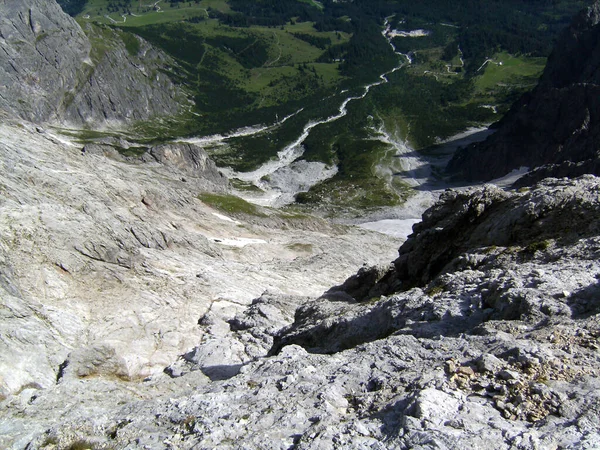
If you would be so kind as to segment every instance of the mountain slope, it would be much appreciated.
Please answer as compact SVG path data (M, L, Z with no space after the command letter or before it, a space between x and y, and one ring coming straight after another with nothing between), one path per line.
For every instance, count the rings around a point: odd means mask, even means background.
M65 120L67 109L53 115L48 98L61 98L51 86L31 94L31 109L10 101L0 113L0 412L0 447L19 449L143 449L188 448L263 449L384 448L417 449L491 448L524 450L600 448L600 179L590 175L575 179L548 179L528 189L506 191L490 186L460 191L447 189L395 255L399 242L389 237L285 211L255 207L229 195L230 185L201 148L183 142L136 148L123 140L85 145L59 137L26 119ZM125 89L131 80L107 77L106 89L112 80ZM34 25L15 6L13 19ZM128 117L125 109L110 110L118 120ZM119 37L118 32L106 30L108 40ZM31 0L28 8L44 6Z
M496 188L473 189L465 193L451 191L429 212L427 222L405 245L406 250L434 236L444 239L444 229L466 244L458 250L438 275L425 276L422 287L396 290L390 295L358 303L352 296L353 289L336 289L313 301L265 293L227 323L219 319L216 311L205 314L200 323L212 333L167 370L171 377L155 375L144 383L123 383L101 371L120 367L102 347L70 354L55 386L42 390L29 386L3 404L5 446L36 448L71 448L75 445L97 448L302 448L492 448L496 449L597 448L600 444L597 424L600 419L599 313L600 179L589 176L576 180L548 180L527 193L502 193ZM517 245L501 224L515 223L516 231L529 229L531 220L547 240L520 236ZM242 348L254 348L255 359L241 362L234 354ZM423 258L436 265L434 244L424 248ZM470 217L476 232L463 228L457 216ZM91 376L85 372L93 360L103 362ZM581 232L570 229L573 218L577 216ZM272 341L274 356L263 357ZM290 311L303 302L293 318Z
M218 209L228 197L229 184L201 149L185 144L154 146L144 158L124 158L109 146L86 146L84 151L76 145L62 142L49 133L36 131L33 126L7 120L0 128L2 158L0 240L1 333L0 386L3 395L15 394L29 386L52 388L68 355L73 352L81 363L79 376L100 374L134 380L158 373L212 332L197 325L200 318L211 310L220 324L265 291L316 296L363 264L384 261L392 255L395 239L357 229L332 226L320 220L267 210L235 208L239 203L229 202L233 207ZM242 349L235 358L239 363L250 358Z
M126 46L121 33L100 27L87 27L94 42L89 39L77 23L63 12L55 1L31 0L21 1L9 0L0 4L0 50L3 56L0 60L0 108L12 115L38 123L81 125L101 127L110 124L124 127L124 121L147 120L156 116L168 116L183 112L186 98L160 70L168 64L168 58L137 37Z
M545 165L549 165L530 180L540 179L544 176L576 176L585 173L599 173L598 152L600 140L600 47L600 4L596 2L593 6L582 12L562 34L549 59L543 75L534 91L520 99L500 123L496 132L482 143L474 144L458 152L447 167L448 173L471 180L488 180L502 176L523 166L533 169Z

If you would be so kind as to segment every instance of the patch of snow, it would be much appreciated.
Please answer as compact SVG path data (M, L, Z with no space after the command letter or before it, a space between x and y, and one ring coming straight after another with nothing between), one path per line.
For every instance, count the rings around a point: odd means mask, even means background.
M523 166L518 169L516 169L504 176L490 181L488 184L492 184L496 185L500 187L507 187L511 185L518 179L525 174L531 170L527 167Z
M241 223L224 215L215 212L211 213L216 217L222 220L238 224Z
M410 218L408 219L387 219L371 222L363 223L359 225L360 227L392 236L394 237L406 239L408 235L412 234L412 228L414 224L419 223L421 219Z
M47 132L46 131L46 135L52 139L66 146L71 147L75 147L76 145L70 141L63 138L57 136L57 135Z
M461 140L477 133L488 131L488 127L469 127L464 131L456 134L446 139L436 141L437 144L443 144Z
M227 246L237 247L239 248L247 246L245 245L261 244L265 244L268 242L262 239L246 238L210 238L213 242Z
M490 105L484 104L486 105L480 105L481 108L484 108L492 110L494 114L497 114L497 107L494 105Z

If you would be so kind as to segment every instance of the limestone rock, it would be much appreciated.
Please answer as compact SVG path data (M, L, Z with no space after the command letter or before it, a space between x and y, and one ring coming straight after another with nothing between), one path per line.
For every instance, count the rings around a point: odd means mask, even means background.
M167 74L173 63L168 56L153 47L149 43L134 35L130 38L138 41L139 49L135 54L131 53L125 45L122 31L88 25L85 32L93 40L99 33L107 51L90 55L91 66L82 68L78 73L79 81L73 90L64 94L59 120L72 126L84 125L90 127L106 126L124 128L135 122L144 121L163 120L167 117L180 114L190 107L190 102L182 90L173 84Z
M13 115L39 124L44 123L67 124L73 126L109 125L122 127L125 121L146 120L158 115L172 115L182 112L187 99L169 80L167 76L154 70L168 64L168 58L137 37L140 49L137 56L128 52L119 31L89 26L88 31L92 36L101 32L105 52L93 52L89 39L75 20L65 14L55 0L8 0L0 3L0 46L2 54L0 61L0 109ZM149 78L148 73L158 73L154 78ZM139 57L143 54L146 63Z
M600 203L598 178L589 176L574 180L548 180L525 192L503 192L491 186L463 193L449 192L429 211L404 249L416 249L415 241L422 242L421 272L413 272L421 287L396 286L394 292L360 301L341 290L312 300L280 290L291 283L299 290L320 280L321 295L336 263L356 257L357 234L331 257L312 255L300 264L297 253L285 256L288 240L262 256L249 246L208 252L219 244L204 236L218 231L239 232L239 225L214 215L199 203L185 203L182 196L195 182L180 182L181 172L157 162L134 164L74 151L59 164L75 164L80 174L88 157L96 168L101 157L105 174L115 174L143 185L130 205L139 220L134 224L119 202L109 201L120 217L109 216L90 194L83 212L99 219L88 239L94 243L108 219L115 242L139 252L131 269L88 257L80 253L44 253L61 262L53 274L44 264L47 320L39 323L41 309L31 298L40 295L23 271L20 260L32 260L21 250L16 261L8 251L3 254L1 286L13 303L1 324L13 355L32 355L35 343L55 350L56 358L36 349L46 360L25 359L27 371L3 370L5 400L1 403L0 444L8 448L32 448L86 446L102 448L302 448L512 448L593 447L599 443L600 368L598 364L600 249L598 222ZM5 183L22 204L6 201L3 227L13 234L1 244L14 253L13 240L28 242L10 217L27 226L23 206L33 202L6 176ZM389 274L366 265L349 283L337 282L359 297L365 297L359 279L372 290ZM84 275L89 269L105 277L119 277L110 292L121 300L112 305L103 300L102 314L91 306L102 299L87 286L108 286ZM84 281L91 309L67 315L60 303ZM153 229L165 229L167 223L178 224L168 229L172 246L146 246L129 231L138 227L149 240ZM169 373L151 372L142 383L135 358L149 353ZM176 305L177 315L166 305L148 309L159 298L150 296L144 283ZM263 269L273 286L247 299ZM36 332L36 342L13 337L17 327L26 325ZM178 343L184 334L166 326L174 321L196 340ZM452 236L455 243L441 256L437 250L446 240L435 236ZM164 177L161 192L149 189L158 172ZM135 327L130 309L149 324ZM55 224L51 214L42 213L44 228ZM27 159L22 155L13 168L18 174ZM275 228L266 229L272 239L284 239ZM317 232L311 244L315 249L324 238ZM192 308L209 292L211 297L196 310ZM274 258L272 264L258 263L267 254ZM179 208L181 203L190 205L185 218ZM53 198L67 194L53 186ZM36 361L46 378L32 370ZM61 156L60 146L48 150ZM130 352L123 343L136 343ZM290 232L297 239L302 229ZM304 279L302 268L311 268ZM42 227L37 236L50 232Z
M173 167L184 173L211 181L217 184L224 182L225 178L218 170L215 164L204 150L196 145L184 143L177 143L173 144L165 144L153 147L149 150L149 154L160 163L170 167Z
M493 186L444 193L402 247L392 266L381 266L394 258L398 240L314 219L298 221L265 208L255 217L233 217L197 199L200 192L228 192L230 187L203 152L185 143L154 147L141 156L122 156L117 150L130 144L120 138L86 147L0 113L0 226L0 447L19 449L127 448L132 449L198 448L253 449L520 448L599 448L600 411L600 180L590 175L577 179L548 179L524 191L505 191ZM24 36L43 32L45 21L21 14ZM48 115L43 102L17 111L22 117L39 118ZM2 13L22 10L10 0L0 4ZM46 8L38 0L26 0L25 8ZM81 120L89 120L84 106L76 111ZM114 117L136 117L116 108ZM14 32L0 27L1 40ZM47 2L49 18L55 4Z
M64 377L72 377L85 378L93 376L112 376L127 379L129 376L125 362L119 358L114 348L106 344L97 344L92 346L78 349L69 354L67 358L61 365L61 369L57 377L59 381Z
M549 244L549 240L556 239L566 241L597 234L600 224L600 212L597 205L598 179L590 176L578 182L566 180L546 180L529 191L508 193L493 186L462 192L449 190L442 195L438 203L424 213L422 222L414 226L414 235L399 249L400 257L394 262L399 279L408 286L426 283L439 273L449 269L449 264L477 267L479 263L477 259L459 258L462 253L470 249L496 246L509 247L521 246L533 254L538 248L543 251Z
M492 354L483 354L476 362L479 370L485 372L490 372L494 373L503 367L503 362Z
M161 148L163 157L134 158L116 157L108 143L82 152L81 146L50 129L42 129L25 122L6 119L0 126L0 337L0 416L0 448L39 447L53 443L53 432L47 433L60 415L94 418L76 430L66 428L56 433L56 442L88 442L100 446L104 438L94 435L101 429L116 436L131 415L137 415L134 406L113 425L110 410L119 405L173 398L195 387L232 376L265 356L279 328L292 323L295 308L309 297L314 298L351 275L365 262L372 266L392 259L399 240L351 227L336 226L319 219L295 219L267 208L247 221L199 201L199 192L230 193L230 186L203 153L188 145ZM293 386L292 374L278 374L280 387ZM148 430L148 443L163 448L172 431L157 442ZM331 401L339 406L345 401L336 394ZM188 161L197 165L183 168ZM78 434L86 428L87 437ZM169 367L171 376L162 371Z

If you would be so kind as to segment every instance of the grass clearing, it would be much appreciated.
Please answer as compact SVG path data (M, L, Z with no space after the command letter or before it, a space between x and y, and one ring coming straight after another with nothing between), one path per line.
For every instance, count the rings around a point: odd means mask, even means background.
M301 205L308 206L325 205L333 211L353 208L357 210L366 211L386 207L396 206L402 203L406 199L402 197L386 183L382 180L376 177L354 181L341 178L337 176L315 186L309 192L297 194L297 202Z
M297 22L292 24L287 24L283 27L285 31L292 34L308 34L316 37L325 38L329 38L333 44L339 44L348 42L352 36L350 33L339 31L317 31L314 27L314 22Z
M531 85L535 85L545 66L546 62L546 58L537 58L522 56L514 56L507 53L499 53L490 58L492 61L486 64L482 75L476 78L475 86L478 92L483 93L488 93L504 87L508 84Z
M319 9L323 9L324 7L321 3L315 0L299 0L300 2L308 4L315 7Z
M266 215L256 206L240 198L233 195L206 193L202 193L197 196L202 202L214 208L233 215L240 214L258 217L266 217Z
M287 248L295 252L300 253L312 254L314 249L313 250L313 245L309 243L292 243L294 244L289 244L288 243Z
M133 1L129 8L121 8L117 11L108 11L108 0L89 0L81 14L77 15L80 21L90 21L112 25L117 25L127 27L136 27L154 24L161 24L181 21L194 18L208 18L208 8L210 8L225 13L230 11L229 6L225 0L203 0L199 3L191 2L171 5L168 1L162 0L156 3L160 10L155 10L147 5L154 4L154 1L150 2L144 1L142 6ZM126 17L122 17L125 13Z
M274 122L277 116L282 117L300 108L294 103L305 103L312 98L324 97L324 92L334 88L345 79L338 74L339 63L314 63L323 51L296 37L284 29L263 27L235 28L220 24L213 19L197 23L181 22L122 29L131 30L178 59L182 64L176 71L175 81L186 86L195 98L196 106L193 112L198 116L196 134L222 132L250 124Z
M231 185L237 190L240 191L250 192L254 192L258 193L263 192L259 187L250 182L244 181L237 178L233 178L229 180Z

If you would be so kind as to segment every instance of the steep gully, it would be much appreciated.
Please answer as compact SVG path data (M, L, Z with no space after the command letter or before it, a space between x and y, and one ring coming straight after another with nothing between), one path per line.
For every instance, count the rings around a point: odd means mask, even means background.
M372 88L389 82L388 76L408 64L412 64L411 55L398 52L392 41L393 37L398 35L398 31L392 29L387 18L382 33L399 59L398 66L380 75L378 81L363 86L361 94L347 97L341 104L337 113L322 120L309 121L298 138L278 152L277 157L251 172L237 172L230 168L222 168L223 173L230 178L235 178L254 184L264 191L258 194L240 193L247 201L264 206L281 207L292 203L297 192L306 191L316 184L334 176L337 172L337 167L329 167L322 163L299 161L304 152L303 143L315 127L339 120L347 114L347 107L350 102L364 99ZM373 130L375 138L388 145L394 153L392 165L388 166L380 166L375 169L390 181L394 176L415 190L409 201L400 207L380 213L378 217L372 217L370 222L362 223L364 227L400 237L405 237L410 234L412 225L420 220L422 212L434 202L440 191L449 186L444 183L430 183L432 160L426 160L409 147L406 141L396 133L390 132L382 126ZM258 135L275 129L304 109L300 109L294 113L273 124L242 128L225 135L215 135L191 138L185 141L207 148L225 145L229 139ZM452 155L457 147L485 138L488 132L485 128L477 129L473 128L446 141L437 156L438 164L444 164Z

